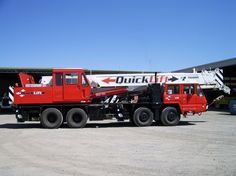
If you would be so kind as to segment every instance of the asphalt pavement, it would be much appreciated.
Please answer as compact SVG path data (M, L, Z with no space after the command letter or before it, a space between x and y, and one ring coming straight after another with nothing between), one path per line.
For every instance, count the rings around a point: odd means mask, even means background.
M105 176L120 176L129 175L142 176L146 175L151 176L164 175L191 175L195 176L204 175L236 175L236 116L232 116L227 112L218 112L210 111L200 116L194 116L186 118L182 118L178 126L171 127L159 126L155 125L148 127L135 127L128 122L117 122L114 120L109 120L97 122L89 122L85 128L81 129L70 129L64 124L62 128L56 129L43 129L38 122L17 123L13 115L0 115L0 176L35 176L39 175L48 176L60 176L64 175L75 176L90 176L94 175Z

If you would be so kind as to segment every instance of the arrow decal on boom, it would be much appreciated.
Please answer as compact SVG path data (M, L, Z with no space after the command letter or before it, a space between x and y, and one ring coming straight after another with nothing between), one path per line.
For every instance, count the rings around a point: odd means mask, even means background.
M115 82L116 80L117 79L112 79L108 77L109 78L107 78L103 80L102 81L108 84L111 82Z
M167 80L173 82L178 80L179 79L175 77L173 76Z

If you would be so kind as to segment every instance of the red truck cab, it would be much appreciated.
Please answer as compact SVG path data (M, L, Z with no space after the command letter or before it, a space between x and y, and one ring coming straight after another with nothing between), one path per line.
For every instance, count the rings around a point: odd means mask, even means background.
M163 104L168 105L175 105L179 107L181 112L181 114L185 115L188 113L194 113L192 114L198 113L205 112L207 108L207 101L201 88L199 84L195 83L177 83L179 84L173 83L169 83L165 85L164 89L163 100Z
M79 102L84 103L92 101L90 97L91 93L91 88L90 84L85 75L82 69L54 69L53 72L53 98L54 102Z
M52 76L52 84L48 85L36 84L31 75L24 73L19 74L21 81L21 87L15 87L14 89L15 95L14 100L14 104L41 104L66 103L87 103L91 101L91 88L90 84L85 75L83 69L53 69Z

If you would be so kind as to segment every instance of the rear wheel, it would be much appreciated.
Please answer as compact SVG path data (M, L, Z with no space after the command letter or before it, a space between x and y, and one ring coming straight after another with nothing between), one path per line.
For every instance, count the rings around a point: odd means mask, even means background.
M63 116L62 114L58 109L54 108L47 108L49 109L45 109L42 114L40 120L41 123L44 128L59 128L61 125L63 121Z
M149 108L141 107L137 109L136 109L133 116L133 121L136 126L150 126L152 124L153 120L153 113Z
M66 118L68 126L72 128L82 128L86 125L88 118L87 113L82 109L78 108L74 108L69 111L68 112Z
M176 108L172 107L166 107L162 112L161 117L161 121L163 125L168 126L173 126L178 124L180 120L180 115Z

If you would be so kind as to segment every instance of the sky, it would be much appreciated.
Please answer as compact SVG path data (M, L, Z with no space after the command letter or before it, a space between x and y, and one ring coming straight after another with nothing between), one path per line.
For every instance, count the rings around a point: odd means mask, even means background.
M198 65L230 58L236 57L236 0L0 0L0 67L43 67L82 68L100 70L126 70L149 71L172 71Z

